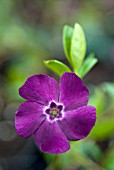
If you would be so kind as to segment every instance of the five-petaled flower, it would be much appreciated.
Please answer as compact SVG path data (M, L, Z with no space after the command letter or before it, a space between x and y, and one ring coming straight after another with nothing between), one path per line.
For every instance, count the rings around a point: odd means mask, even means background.
M96 119L96 109L92 106L87 106L88 99L89 95L89 91L83 83L81 79L74 73L69 73L65 72L62 76L60 80L60 87L55 79L50 77L46 75L35 75L27 79L24 85L19 89L19 93L24 99L28 100L20 105L16 113L15 121L15 125L17 133L22 137L27 138L33 135L37 144L42 151L52 154L58 154L64 152L70 149L70 145L68 140L73 141L82 139L86 137L90 132L95 123Z

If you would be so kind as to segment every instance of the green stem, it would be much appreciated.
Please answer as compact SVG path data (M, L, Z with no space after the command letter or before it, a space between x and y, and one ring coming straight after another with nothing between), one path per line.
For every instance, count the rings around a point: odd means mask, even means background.
M46 169L47 170L60 170L59 161L59 155L55 155L55 159L54 160Z
M55 155L54 166L53 165L54 169L55 170L59 170L59 155Z

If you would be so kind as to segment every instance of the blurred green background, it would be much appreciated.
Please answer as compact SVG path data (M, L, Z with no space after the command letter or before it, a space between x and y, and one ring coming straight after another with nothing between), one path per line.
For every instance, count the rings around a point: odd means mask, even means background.
M43 0L0 0L0 170L58 170L114 170L114 1L112 0ZM56 75L49 71L43 64L43 60L48 59L57 59L67 64L63 50L62 41L62 30L64 25L67 24L73 26L77 21L83 28L85 32L87 43L87 56L90 52L94 52L99 61L97 65L87 74L83 80L90 90L90 97L89 104L96 106L97 110L97 120L96 125L88 137L81 141L75 142L71 142L71 150L58 156L45 154L41 153L35 144L33 138L23 139L16 134L14 126L14 119L15 111L19 105L23 101L18 94L18 88L25 82L26 78L34 74L45 73L59 79Z

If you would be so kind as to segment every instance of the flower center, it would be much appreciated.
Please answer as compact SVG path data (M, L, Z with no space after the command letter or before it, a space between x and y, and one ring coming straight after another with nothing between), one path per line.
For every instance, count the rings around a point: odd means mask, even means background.
M49 111L50 115L50 116L55 117L57 117L59 114L59 109L55 108L53 108Z
M55 121L64 117L63 106L63 104L54 102L53 100L52 102L49 102L51 103L47 106L46 107L44 111L47 116L48 120L51 121Z

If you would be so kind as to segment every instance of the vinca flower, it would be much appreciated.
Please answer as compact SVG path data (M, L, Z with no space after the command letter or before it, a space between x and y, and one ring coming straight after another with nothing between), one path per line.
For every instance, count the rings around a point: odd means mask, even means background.
M70 145L69 141L76 141L87 137L95 123L96 119L96 109L92 106L87 105L89 94L87 87L83 84L82 80L74 73L70 73L66 72L62 76L60 80L60 86L55 79L50 77L46 75L38 74L40 75L35 75L27 79L23 86L19 90L19 95L27 100L21 104L16 112L15 121L16 132L22 137L27 138L33 135L37 145L41 151L51 154L57 154L65 152L70 149Z

